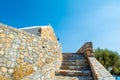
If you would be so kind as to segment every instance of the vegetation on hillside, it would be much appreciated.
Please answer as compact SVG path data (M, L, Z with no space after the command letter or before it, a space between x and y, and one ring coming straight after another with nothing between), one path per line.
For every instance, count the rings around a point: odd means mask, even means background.
M120 76L120 55L117 54L119 53L106 49L102 49L99 48L95 49L95 53L94 51L95 56L98 60L107 70L111 72L111 74L119 76L118 75ZM116 76L116 78L117 78L117 77Z

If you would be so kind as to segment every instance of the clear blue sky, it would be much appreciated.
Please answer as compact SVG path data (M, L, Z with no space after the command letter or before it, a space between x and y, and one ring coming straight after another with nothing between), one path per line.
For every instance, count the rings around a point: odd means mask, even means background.
M50 23L53 27L56 33L57 37L59 37L61 43L63 48L63 52L76 52L82 45L83 44L88 41L92 41L95 49L96 48L100 47L101 48L107 48L114 51L120 52L120 0L0 0L0 22L17 28L29 26L42 25L47 25Z

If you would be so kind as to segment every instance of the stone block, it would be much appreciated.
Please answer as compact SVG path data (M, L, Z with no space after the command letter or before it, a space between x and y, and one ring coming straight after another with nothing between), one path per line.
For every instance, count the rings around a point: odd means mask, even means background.
M55 76L55 72L54 71L50 71L50 77L53 78Z
M14 39L14 35L13 34L9 34L8 36L9 38Z
M40 61L36 62L36 65L39 67L41 67L43 63L41 62L43 61Z
M0 37L4 38L5 36L6 38L6 34L2 33L0 33Z
M4 55L4 51L0 51L0 56Z
M6 73L7 72L7 68L5 67L1 67L0 71L1 69L1 72Z
M18 49L19 48L19 44L17 44L13 43L12 46L13 49Z
M11 43L6 43L5 46L6 48L10 48L11 47Z
M15 71L13 69L9 69L8 72L10 74L11 74Z

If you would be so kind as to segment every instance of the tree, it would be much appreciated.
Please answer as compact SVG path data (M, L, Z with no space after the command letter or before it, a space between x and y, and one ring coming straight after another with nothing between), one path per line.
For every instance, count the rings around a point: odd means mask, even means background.
M110 73L116 75L116 79L118 74L119 76L120 74L120 57L117 52L112 51L107 49L102 49L99 48L95 49L95 53L94 51L95 56L102 65L108 70L111 68L110 72L112 72Z

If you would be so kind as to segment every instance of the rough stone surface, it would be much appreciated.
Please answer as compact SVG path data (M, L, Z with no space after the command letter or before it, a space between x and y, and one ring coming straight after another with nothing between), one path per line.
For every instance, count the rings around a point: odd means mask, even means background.
M7 72L7 68L3 67L1 67L1 72L6 73Z
M54 30L50 27L48 27L40 28L40 36L29 33L28 33L25 31L19 30L3 24L0 24L0 80L93 80L93 78L92 77L82 76L77 77L61 76L55 76L55 71L59 70L62 60L61 47L57 40L56 35L55 37ZM96 60L93 54L93 48L91 42L87 42L76 52L79 54L84 54L84 55L88 60L91 67L94 79L95 80L115 80L109 72ZM76 69L81 68L77 65L82 65L83 69L86 65L82 64L86 62L87 61L82 60L82 62L77 60L74 62L70 63L66 63L64 64L71 65L76 65L76 67L72 66L68 68L72 69ZM68 73L70 76L75 75L72 73ZM88 72L85 72L85 75L88 75ZM76 59L79 59L79 57L76 57ZM64 70L63 73L65 72L66 73ZM70 54L69 57L71 56Z
M55 70L58 70L61 64L62 59L61 48L61 47L56 38L54 32L52 28L48 27L47 27L43 29L41 27L42 31L41 36L34 35L21 30L16 29L3 24L0 24L0 80L4 79L9 78L9 80L18 80L22 79L29 80L39 80L37 79L43 80L47 80L55 76ZM37 72L38 70L40 73L41 74L36 74ZM33 75L34 77L31 76ZM34 78L36 79L33 79Z
M105 69L103 65L100 64L102 63L99 63L95 57L89 57L88 59L90 63L91 67L94 77L95 80L115 80L111 74Z
M57 41L57 38L56 38L54 33L52 29L51 28L51 27L46 28L48 29L44 28L41 28L40 33L41 33L41 37L46 38L53 41ZM49 32L48 33L48 31L49 31Z
M52 79L50 80L79 80L79 78L77 77L72 77L66 76L68 77L64 76L56 76Z
M97 60L94 56L93 51L93 49L92 42L87 42L76 52L79 54L84 54L84 55L88 60L89 64L91 68L94 79L95 80L115 80L113 76L108 72L102 64L98 61Z
M79 54L84 54L86 58L93 56L94 56L93 51L93 49L92 42L87 42L76 52Z

